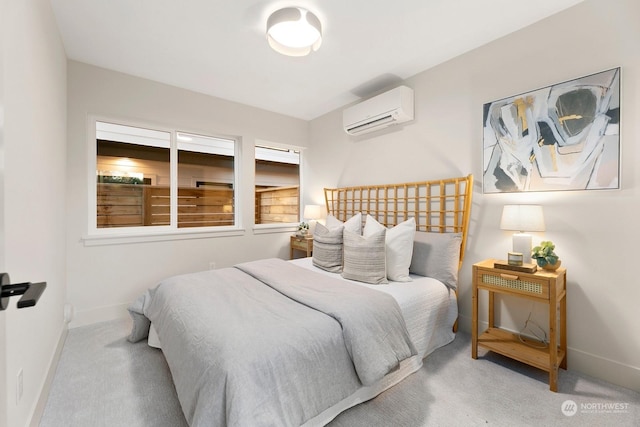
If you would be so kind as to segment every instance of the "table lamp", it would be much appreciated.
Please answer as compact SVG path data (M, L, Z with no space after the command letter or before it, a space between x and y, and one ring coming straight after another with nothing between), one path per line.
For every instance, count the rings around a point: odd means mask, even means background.
M524 232L545 231L545 226L542 206L538 205L504 205L500 226L501 229L516 231L518 232L513 234L512 251L518 253L522 253L524 262L531 262L532 239L531 235Z
M323 205L305 205L303 214L303 218L309 222L309 228L311 235L315 229L315 224L317 220L322 218L323 214Z

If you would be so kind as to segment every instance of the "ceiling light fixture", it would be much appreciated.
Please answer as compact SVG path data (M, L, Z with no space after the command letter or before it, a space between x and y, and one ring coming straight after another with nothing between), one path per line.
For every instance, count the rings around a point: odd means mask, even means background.
M288 56L307 56L311 51L315 51L320 47L322 40L322 33L321 24L318 18L311 12L305 9L297 7L291 7L278 10L271 14L267 21L267 37L269 44L275 51Z

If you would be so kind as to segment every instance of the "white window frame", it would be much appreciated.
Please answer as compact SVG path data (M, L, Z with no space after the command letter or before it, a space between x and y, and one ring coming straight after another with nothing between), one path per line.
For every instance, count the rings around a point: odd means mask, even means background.
M93 246L145 242L231 236L245 234L242 225L242 214L243 204L240 196L241 192L241 163L242 146L240 137L221 135L211 135L207 132L178 129L152 123L142 122L126 119L94 115L89 115L87 129L87 162L88 168L87 217L88 221L87 234L81 238L85 246ZM167 226L152 226L101 228L97 228L97 196L96 179L97 159L96 122L102 122L166 132L170 134L170 183L171 205L170 212L171 224ZM234 140L234 226L222 226L178 228L177 219L178 163L177 133L182 133L206 136L214 138L221 138Z
M303 165L303 153L306 147L293 145L258 139L256 139L254 145L253 161L254 175L253 192L254 196L253 207L254 211L253 220L254 221L253 228L254 234L261 234L287 232L296 231L300 221L302 221L303 205L303 192L304 184L302 163ZM256 149L260 147L266 147L276 149L291 150L298 151L299 155L299 221L294 223L262 224L255 224L255 181Z

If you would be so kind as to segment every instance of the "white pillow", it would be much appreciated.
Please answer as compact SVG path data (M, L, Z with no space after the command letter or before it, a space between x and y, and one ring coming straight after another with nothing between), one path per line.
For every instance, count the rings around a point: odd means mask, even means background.
M362 213L357 213L345 222L340 221L334 216L330 214L326 218L326 227L331 230L344 225L344 229L355 233L362 236Z
M387 229L385 242L387 277L391 281L405 282L412 281L409 275L409 268L412 258L416 228L415 218L411 218L390 229ZM382 229L386 228L371 216L367 215L363 236L368 237Z

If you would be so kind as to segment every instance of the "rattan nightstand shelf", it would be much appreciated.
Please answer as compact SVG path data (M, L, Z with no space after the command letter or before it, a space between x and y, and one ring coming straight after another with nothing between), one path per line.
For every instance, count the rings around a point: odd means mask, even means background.
M472 358L477 359L479 346L527 364L549 372L550 390L557 391L558 368L567 369L566 310L566 269L560 268L554 272L542 270L532 273L523 273L504 269L494 268L495 259L489 259L473 265L472 310ZM549 305L549 345L541 349L536 341L526 339L523 343L517 335L499 328L494 325L494 293L506 294L531 299ZM480 289L488 291L489 305L488 329L478 336L478 293Z

